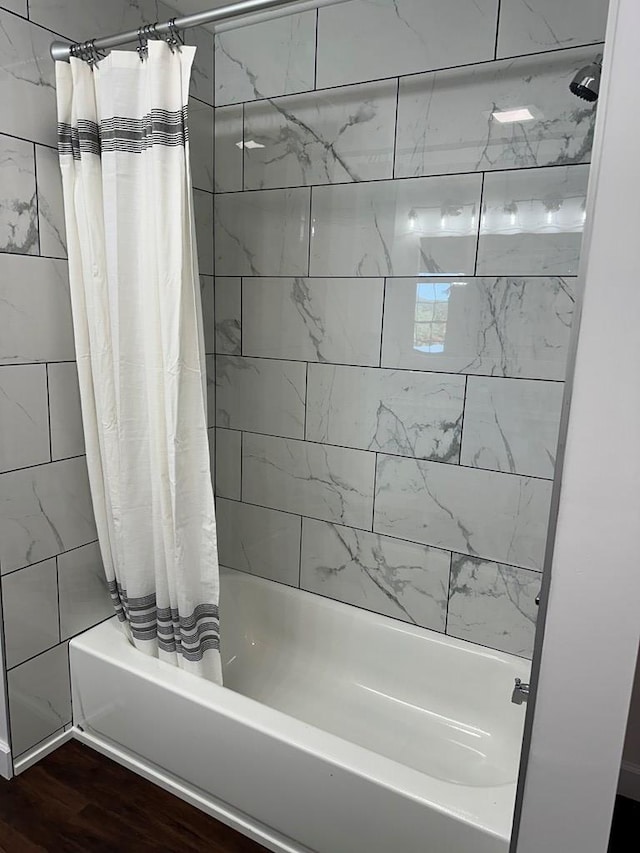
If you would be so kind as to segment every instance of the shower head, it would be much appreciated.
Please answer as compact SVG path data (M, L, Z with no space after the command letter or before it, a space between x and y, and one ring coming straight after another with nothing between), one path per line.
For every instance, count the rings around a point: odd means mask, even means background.
M602 60L599 58L593 62L585 66L578 71L571 82L569 87L571 92L580 98L590 102L598 100L602 64Z

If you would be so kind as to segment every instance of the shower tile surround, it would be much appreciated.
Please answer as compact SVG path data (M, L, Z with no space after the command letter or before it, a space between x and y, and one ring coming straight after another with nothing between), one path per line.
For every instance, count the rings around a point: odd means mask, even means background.
M66 0L54 4L46 0L0 0L0 91L3 107L0 123L0 455L0 564L4 641L13 759L66 728L72 718L67 640L113 614L101 562L88 487L70 307L62 194L57 152L54 68L48 49L55 34L75 40L137 27L141 21L169 20L176 12L156 0ZM191 30L187 42L197 45L190 100L192 162L201 257L202 287L207 351L213 354L213 254L211 232L213 213L213 34L203 30Z
M603 51L606 1L500 0L353 0L216 35L214 214L216 394L216 486L220 556L222 564L526 658L531 657L572 316L595 112L567 91L573 73Z

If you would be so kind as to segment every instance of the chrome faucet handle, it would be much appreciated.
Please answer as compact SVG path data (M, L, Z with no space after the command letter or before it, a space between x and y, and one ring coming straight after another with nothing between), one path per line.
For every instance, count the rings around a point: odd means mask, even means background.
M520 705L527 700L530 692L530 683L523 683L520 678L515 678L515 685L513 690L511 699L512 703Z

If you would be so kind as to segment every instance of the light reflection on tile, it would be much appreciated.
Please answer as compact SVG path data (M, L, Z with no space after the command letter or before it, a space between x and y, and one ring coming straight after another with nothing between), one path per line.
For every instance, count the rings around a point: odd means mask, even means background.
M473 270L476 248L481 178L479 174L315 187L313 191L312 207L311 276L345 276L470 274Z
M384 81L269 100L245 105L245 143L255 146L244 150L245 170L245 188L251 189L372 180L392 177L397 81Z
M243 141L243 105L235 105L215 109L215 192L237 191L242 189L243 151L241 146Z
M562 278L473 278L458 277L432 279L428 281L412 278L388 279L386 287L382 366L447 372L560 380L564 378L570 330L574 307L574 280Z
M400 87L396 163L396 177L408 177L435 174L582 163L590 160L596 105L577 100L569 91L567 83L578 69L593 59L593 48L581 48L547 55L521 58L434 72L402 79ZM504 113L515 108L528 111L531 119L502 123L493 117L493 113Z
M485 176L477 267L478 275L577 275L585 216L586 197L589 165L575 165L550 168L490 173Z

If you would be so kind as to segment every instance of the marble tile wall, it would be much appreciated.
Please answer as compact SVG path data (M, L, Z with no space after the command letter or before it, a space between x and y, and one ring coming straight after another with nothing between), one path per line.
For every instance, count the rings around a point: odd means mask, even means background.
M0 97L3 108L0 123L0 576L12 753L15 758L65 727L72 719L67 640L112 615L96 534L88 487L69 297L62 191L56 146L56 117L54 71L48 47L55 34L76 40L136 27L141 22L173 17L171 8L153 0L125 0L106 3L101 0L0 0ZM198 45L190 98L192 173L195 188L207 350L213 354L213 134L214 130L213 35L207 32L190 31L189 42ZM230 497L235 497L231 470L228 474Z
M215 45L215 277L216 487L222 564L526 658L531 655L548 517L596 108L573 97L567 87L576 70L602 53L607 1L598 0L355 0L218 34Z

